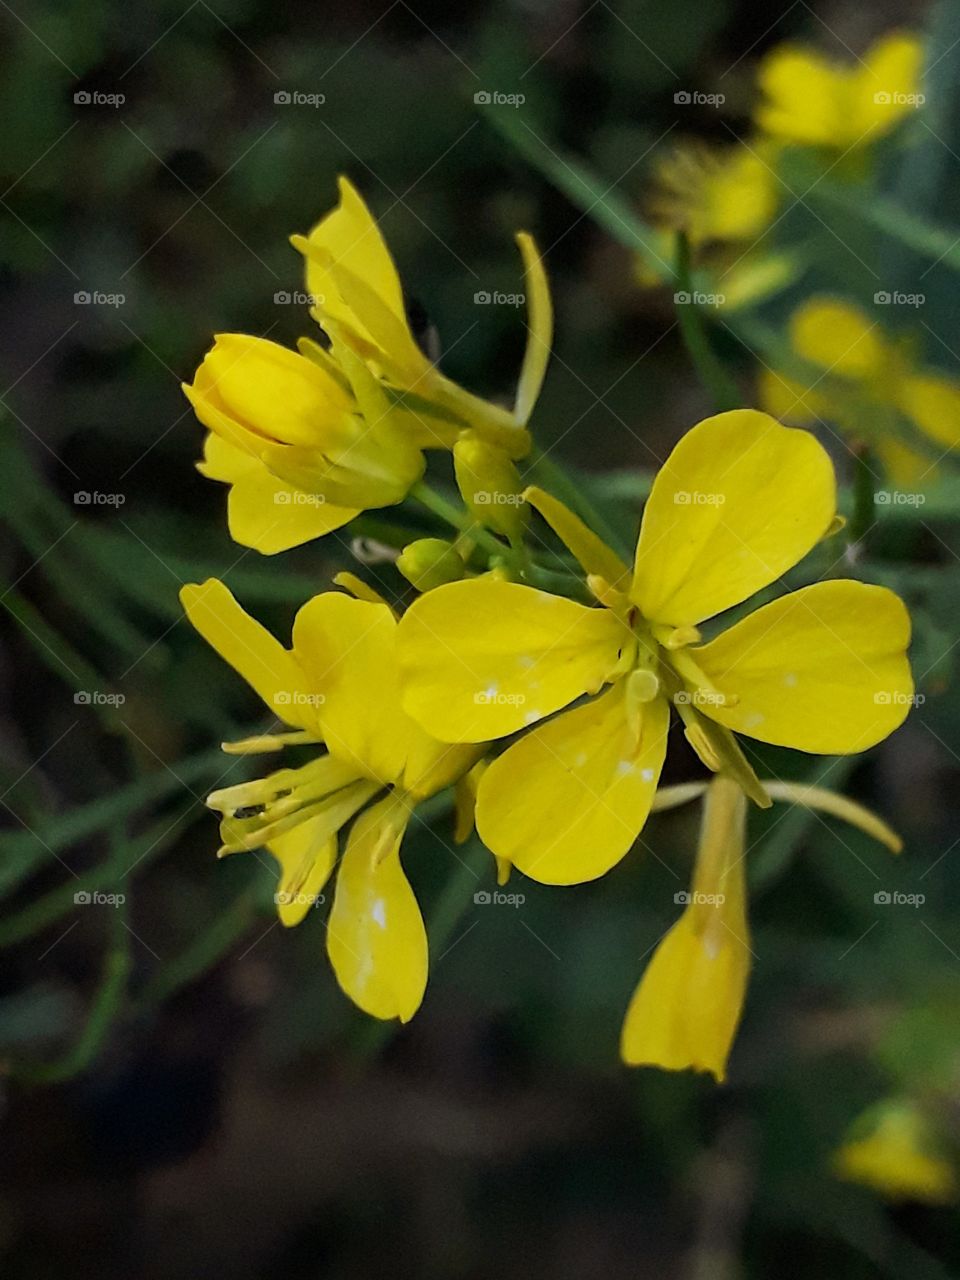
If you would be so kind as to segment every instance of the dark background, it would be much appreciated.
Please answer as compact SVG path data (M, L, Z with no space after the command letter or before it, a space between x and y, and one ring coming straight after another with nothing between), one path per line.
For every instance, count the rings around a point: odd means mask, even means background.
M5 833L0 836L0 1058L5 1065L0 1208L2 1275L20 1277L455 1277L904 1277L937 1280L960 1273L960 1234L953 1209L885 1204L831 1176L830 1157L857 1114L890 1095L920 1098L951 1145L956 1140L960 985L955 858L960 715L954 684L958 539L950 523L895 537L880 549L909 586L925 646L916 661L927 702L870 757L834 766L828 780L879 807L908 840L900 861L848 829L780 810L750 826L755 972L727 1088L700 1077L623 1069L616 1060L619 1025L646 953L677 914L672 894L686 886L697 822L692 809L652 821L638 850L602 882L564 891L515 880L522 907L474 906L473 890L492 887L492 859L471 846L466 873L452 855L447 811L418 826L404 855L427 917L434 963L425 1006L407 1029L373 1025L341 997L325 960L322 911L291 932L273 922L269 857L214 858L217 828L201 797L225 775L217 744L258 724L257 700L180 622L179 583L222 575L248 608L285 636L296 607L350 560L349 533L271 560L229 543L222 490L193 471L203 435L180 392L217 330L242 330L290 343L312 328L304 309L274 298L302 287L300 259L286 241L333 205L337 173L348 172L381 220L417 312L438 334L447 372L487 396L509 395L523 349L522 312L473 304L476 291L520 288L514 230L528 227L545 252L558 310L556 352L533 425L540 443L586 474L647 467L710 408L682 350L668 290L640 290L630 256L506 145L475 93L523 93L518 118L541 139L588 160L622 199L644 205L652 155L670 133L725 139L748 126L756 57L788 36L810 40L841 58L892 25L921 26L928 6L627 0L563 3L272 5L260 0L65 5L1 2L0 323L3 641L0 762ZM678 110L675 91L723 85L725 107ZM822 764L767 751L761 762L791 777L817 777ZM632 532L641 504L627 475L610 510ZM720 349L746 388L757 366L725 333ZM877 908L874 893L924 893L922 908ZM670 752L670 780L697 774L681 739ZM73 901L93 890L126 895L125 909ZM274 102L282 92L325 95L319 107ZM931 362L955 364L929 339Z

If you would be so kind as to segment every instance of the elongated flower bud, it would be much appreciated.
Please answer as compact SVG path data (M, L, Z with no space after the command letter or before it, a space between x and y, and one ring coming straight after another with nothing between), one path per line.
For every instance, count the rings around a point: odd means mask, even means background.
M513 541L520 541L530 516L522 495L524 486L517 468L504 451L468 433L456 443L453 450L456 479L462 498L478 522Z

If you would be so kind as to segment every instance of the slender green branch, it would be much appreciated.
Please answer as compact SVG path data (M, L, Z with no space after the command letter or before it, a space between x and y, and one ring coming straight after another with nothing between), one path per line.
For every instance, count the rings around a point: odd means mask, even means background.
M713 348L710 341L698 306L692 280L689 239L684 232L678 232L676 244L675 278L677 291L675 297L677 319L687 351L702 383L713 399L716 411L721 412L742 406L742 397Z
M862 544L875 520L874 472L871 466L871 456L868 447L862 443L854 449L853 510L848 529L848 544L853 545Z

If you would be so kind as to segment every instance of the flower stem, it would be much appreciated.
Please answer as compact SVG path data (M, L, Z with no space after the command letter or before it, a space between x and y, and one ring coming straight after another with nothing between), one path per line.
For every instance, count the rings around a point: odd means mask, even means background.
M874 521L874 478L869 448L861 442L854 449L853 502L853 510L848 530L848 546L859 547L865 540L868 532Z
M689 240L685 232L678 232L676 241L675 274L677 293L675 298L677 319L686 348L700 380L713 399L716 412L742 407L742 396L711 345L700 311L694 300L695 296L692 279Z

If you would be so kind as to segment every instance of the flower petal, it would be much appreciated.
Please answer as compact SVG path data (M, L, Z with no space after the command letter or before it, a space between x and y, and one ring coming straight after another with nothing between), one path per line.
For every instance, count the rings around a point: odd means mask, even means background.
M910 637L910 620L902 601L886 588L845 580L821 582L798 590L757 610L706 645L689 651L718 692L740 698L736 705L719 706L706 702L699 709L719 724L762 741L813 753L844 754L862 751L887 737L905 719L914 689L906 650Z
M635 563L632 598L648 620L675 626L694 625L744 600L795 565L825 533L835 515L836 487L832 464L824 449L809 432L784 427L768 416L755 410L736 410L705 419L681 439L657 475L645 509Z
M191 623L216 652L243 677L260 696L273 714L286 723L319 734L316 704L306 676L291 652L287 650L260 624L244 611L224 584L215 578L200 584L187 584L181 589L180 600Z
M903 379L900 389L900 403L903 410L929 438L948 449L960 449L960 386L948 379L930 375L918 375Z
M267 847L280 864L281 872L275 895L279 918L284 926L291 927L301 922L312 906L316 904L335 864L338 844L336 835L330 836L327 824L321 816L308 820L270 841Z
M792 315L789 326L790 339L795 352L804 359L829 371L831 375L858 380L871 378L882 368L886 358L886 350L878 324L857 306L839 299L828 297L814 297L802 304Z
M596 692L613 672L629 634L609 610L591 608L526 586L483 577L441 586L418 599L401 620L398 639L406 710L431 735L446 742L479 742L506 736L570 703L585 692Z
M340 868L328 926L327 951L339 985L358 1007L376 1018L408 1021L418 1009L425 990L428 968L428 943L420 909L400 863L399 848L409 814L401 797L393 793L360 816L352 829Z
M398 780L402 772L413 727L401 709L396 656L396 622L388 606L356 599L338 592L326 592L315 597L298 611L293 628L294 652L322 699L318 714L330 752L354 763L366 775L387 784Z
M661 697L644 706L639 746L627 713L624 681L595 700L562 714L519 740L490 765L481 779L477 801L477 828L482 840L496 856L508 860L533 879L549 884L573 884L603 875L627 853L642 829L654 797L665 754L670 708Z
M212 432L207 436L204 461L197 467L207 477L231 484L228 500L228 529L234 541L268 556L303 544L341 527L359 514L359 509L343 507L324 502L322 495L303 493L273 476L261 462Z

